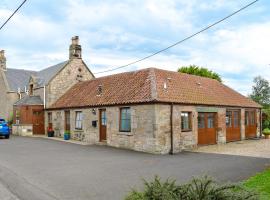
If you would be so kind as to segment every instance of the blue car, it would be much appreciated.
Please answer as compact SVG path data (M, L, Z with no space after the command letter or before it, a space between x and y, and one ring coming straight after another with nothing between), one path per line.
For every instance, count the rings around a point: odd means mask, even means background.
M9 138L10 134L10 129L8 125L4 119L0 119L0 136L4 136L7 140Z

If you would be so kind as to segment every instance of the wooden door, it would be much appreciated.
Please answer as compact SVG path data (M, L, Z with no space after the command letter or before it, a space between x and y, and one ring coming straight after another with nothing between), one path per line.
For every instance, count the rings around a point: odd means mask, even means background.
M32 120L33 126L33 134L38 135L43 135L45 134L44 121L44 111L42 110L33 110Z
M216 144L217 140L216 131L216 113L198 113L198 143L199 145L203 145Z
M251 111L246 111L245 114L245 135L246 139L251 138L255 138L256 136L257 128L256 111L254 110L249 110Z
M228 142L237 141L241 140L241 136L240 121L240 111L238 110L228 110L226 113L226 141Z
M70 111L65 111L65 131L70 131Z
M105 109L101 109L100 112L99 116L99 120L100 136L100 141L106 141L107 137L106 135L107 125L107 120L106 111Z

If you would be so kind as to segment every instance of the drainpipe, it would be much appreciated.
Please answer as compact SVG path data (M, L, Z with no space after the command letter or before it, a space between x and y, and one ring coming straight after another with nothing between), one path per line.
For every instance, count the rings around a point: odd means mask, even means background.
M171 103L170 110L170 136L171 144L170 155L173 155L174 152L173 147L174 149L173 144L174 146L173 139L173 103Z
M44 109L46 109L46 86L44 84L44 92L43 96L44 100Z
M260 107L260 137L262 137L262 109Z

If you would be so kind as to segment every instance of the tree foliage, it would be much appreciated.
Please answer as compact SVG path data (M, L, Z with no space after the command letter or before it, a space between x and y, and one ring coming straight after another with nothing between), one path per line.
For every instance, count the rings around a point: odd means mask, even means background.
M217 80L220 82L222 82L222 80L219 74L208 69L203 67L200 67L195 65L192 65L188 66L183 66L178 69L178 72L190 74L200 76L209 78Z
M269 108L270 104L270 86L268 81L262 77L260 76L256 76L253 81L254 85L252 87L252 93L250 96L251 99L260 104L265 108Z

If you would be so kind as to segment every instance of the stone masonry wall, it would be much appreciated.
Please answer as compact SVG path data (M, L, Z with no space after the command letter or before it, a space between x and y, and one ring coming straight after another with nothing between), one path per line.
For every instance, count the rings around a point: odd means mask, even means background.
M93 78L93 75L92 75L84 64L82 60L83 59L71 59L64 69L57 74L49 84L47 87L46 94L46 107L50 106L60 97L69 89L79 81L84 81L89 80Z
M6 104L9 104L7 100L8 99L7 94L8 96L7 92L7 88L5 87L6 85L4 81L3 73L0 68L0 118L3 118L7 120L8 116L8 107L11 106Z

